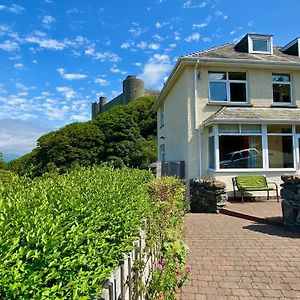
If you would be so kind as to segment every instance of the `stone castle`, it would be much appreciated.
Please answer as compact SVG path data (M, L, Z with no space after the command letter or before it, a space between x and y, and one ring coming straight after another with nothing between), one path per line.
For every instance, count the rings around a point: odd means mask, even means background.
M157 96L159 93L159 91L153 90L145 89L144 82L140 79L133 75L129 75L123 82L123 92L119 95L113 99L108 102L106 97L101 96L99 99L99 102L92 103L92 119L94 119L98 114L108 110L112 107L117 105L124 104L141 97L146 96Z

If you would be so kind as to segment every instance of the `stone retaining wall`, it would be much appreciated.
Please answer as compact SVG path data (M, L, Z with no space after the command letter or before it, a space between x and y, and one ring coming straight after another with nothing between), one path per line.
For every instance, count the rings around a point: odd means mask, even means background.
M191 179L190 182L190 202L191 212L216 213L223 207L225 206L228 198L227 194L225 191L226 184L222 182L213 180Z
M300 176L292 175L282 175L281 178L283 182L281 185L282 188L280 192L282 199L282 203L283 221L285 226L292 229L300 230Z

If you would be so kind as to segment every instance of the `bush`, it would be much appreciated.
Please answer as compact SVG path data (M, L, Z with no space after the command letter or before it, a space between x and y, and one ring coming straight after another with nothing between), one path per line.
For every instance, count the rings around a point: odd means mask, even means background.
M28 178L11 175L9 180L0 184L0 299L91 299L95 296L100 296L103 286L113 269L121 263L124 254L132 250L132 242L137 239L139 231L145 220L148 225L148 245L162 249L161 257L170 257L169 263L173 264L171 257L180 259L180 264L185 260L182 245L178 240L184 208L183 185L180 180L173 178L153 179L153 175L147 171L124 169L115 170L108 167L96 167L89 169L74 167L74 171L64 175L58 175L54 171L32 180ZM175 291L173 280L153 274L154 281L149 292L154 300L160 292L171 286ZM155 289L155 283L160 290Z
M0 185L0 299L91 299L92 296L99 295L103 285L113 268L118 265L123 255L131 249L132 241L136 239L142 221L149 213L151 207L146 183L153 177L149 172L128 169L118 170L97 167L90 170L81 169L66 175L43 176L32 181L26 178L13 177L9 185Z
M175 299L177 290L181 287L187 278L191 266L185 265L185 260L187 252L186 247L181 240L182 236L181 230L184 213L186 209L186 205L184 195L184 186L182 181L173 177L166 177L152 182L150 186L151 199L154 204L150 220L150 230L151 234L149 235L150 243L155 244L159 243L160 255L156 269L153 271L151 284L148 289L149 299L163 299L167 300Z

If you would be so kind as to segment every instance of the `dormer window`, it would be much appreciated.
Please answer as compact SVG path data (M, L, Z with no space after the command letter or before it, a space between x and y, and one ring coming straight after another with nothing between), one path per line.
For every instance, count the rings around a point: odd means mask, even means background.
M260 39L253 39L252 42L252 47L253 51L258 52L269 52L268 47L269 49L268 44L268 40Z
M289 43L281 49L282 52L286 54L300 57L300 38L296 38L291 42Z
M260 34L247 34L236 44L235 49L236 51L256 54L273 54L273 48L272 35Z
M266 37L253 36L249 35L249 53L257 53L268 54L272 54L272 36Z

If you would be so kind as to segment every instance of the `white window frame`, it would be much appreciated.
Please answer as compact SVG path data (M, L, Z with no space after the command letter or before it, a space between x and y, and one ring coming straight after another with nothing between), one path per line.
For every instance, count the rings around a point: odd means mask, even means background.
M272 96L273 100L272 105L285 106L289 106L293 103L292 86L291 82L292 82L291 78L291 74L287 73L283 73L277 72L279 73L272 73ZM274 99L274 94L273 85L276 84L282 84L289 85L290 89L290 102L275 102ZM289 77L289 82L283 82L273 81L273 75L288 75Z
M280 170L288 171L292 171L296 169L296 162L297 164L296 155L296 149L297 143L296 145L295 140L296 132L295 125L292 125L292 132L290 133L268 133L267 130L267 126L273 124L268 124L264 127L266 127L266 131L267 147L267 170L272 171L282 171ZM290 136L292 137L293 147L293 168L270 168L269 163L269 153L268 140L268 136ZM284 125L282 124L275 124L278 125Z
M299 147L298 143L297 138L300 138L300 134L296 134L296 125L292 125L292 133L267 133L267 125L273 125L271 124L262 124L254 123L261 126L261 133L245 133L247 134L241 132L241 125L253 124L251 123L239 124L239 133L219 133L219 129L218 125L223 125L221 124L217 124L213 125L213 132L208 134L207 135L207 151L209 157L209 143L208 139L210 136L214 136L215 150L215 169L209 168L209 158L207 156L207 168L208 172L228 173L237 172L243 173L250 172L275 171L287 172L292 171L296 171L297 163L300 163L300 158L298 152ZM220 168L219 145L219 135L236 136L261 136L262 140L262 145L263 167L261 168L240 168L222 169ZM293 154L294 168L269 168L268 141L268 135L291 136L293 137ZM283 124L275 123L278 125L285 125ZM233 123L229 124L237 125Z
M220 80L212 80L208 79L208 86L209 102L211 103L223 105L221 104L229 104L236 105L243 104L247 104L249 103L248 94L247 72L231 71L208 71L208 75L209 77L209 73L225 73L226 75L226 79ZM235 101L231 102L230 87L230 83L243 83L245 84L246 92L246 101L238 101L240 102ZM211 99L210 83L221 83L219 82L223 83L222 82L226 84L226 94L227 100L225 101L215 101ZM245 73L246 77L246 80L230 80L229 77L229 73Z
M268 37L264 36L248 36L249 53L260 54L273 54L273 40L272 36ZM267 42L267 46L268 50L266 51L255 51L253 48L253 41L256 40L265 41Z

